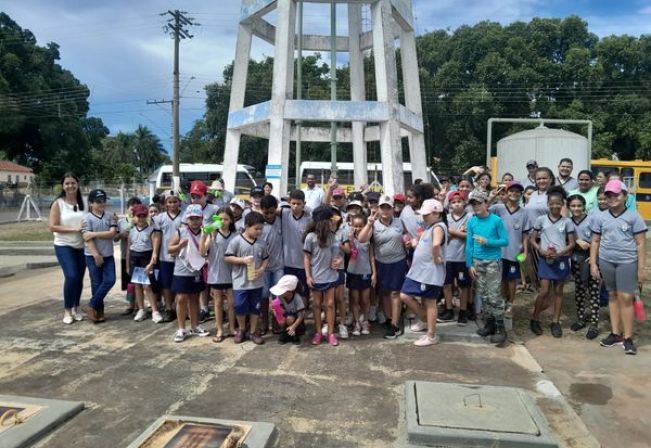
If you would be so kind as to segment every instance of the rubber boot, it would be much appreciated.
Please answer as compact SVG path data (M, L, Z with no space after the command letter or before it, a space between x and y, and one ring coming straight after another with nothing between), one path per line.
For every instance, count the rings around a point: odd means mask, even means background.
M494 317L488 317L487 319L484 327L477 330L477 334L481 336L482 337L486 337L490 335L494 335L496 330L496 322Z
M490 337L490 342L494 344L499 345L503 343L507 340L507 335L504 324L504 320L496 320L495 325L495 330L494 334Z

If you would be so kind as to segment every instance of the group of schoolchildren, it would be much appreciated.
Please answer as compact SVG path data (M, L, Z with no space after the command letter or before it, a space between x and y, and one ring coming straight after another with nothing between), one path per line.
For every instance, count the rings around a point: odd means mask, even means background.
M623 345L627 354L635 354L632 305L638 285L644 280L646 225L634 208L626 208L627 188L615 177L597 192L598 206L588 212L583 194L567 194L561 186L554 186L551 170L539 167L534 173L538 188L525 200L525 186L511 179L491 190L485 173L462 179L454 186L418 183L392 197L371 191L346 193L333 182L328 187L322 204L309 211L305 205L305 192L296 189L280 201L257 186L252 190L250 203L227 197L221 189L210 193L202 181L191 182L188 199L174 190L163 193L159 206L144 207L136 197L128 202L129 214L119 220L104 213L106 194L96 189L88 196L90 209L83 221L82 231L87 253L102 273L102 258L112 256L113 240L122 241L122 277L135 321L147 320L146 298L153 323L177 321L174 342L181 342L190 336L207 336L211 333L199 325L209 317L209 297L213 303L216 330L212 341L219 343L231 336L236 344L249 339L256 344L263 344L268 331L278 334L278 343L299 343L306 332L306 318L313 320L312 344L339 345L339 339L370 334L372 321L384 324L384 338L394 339L402 335L405 307L416 317L409 330L424 333L414 344L421 347L437 344L436 322L456 322L462 326L483 312L484 323L477 332L497 345L507 341L505 318L511 318L513 302L524 271L538 279L539 287L529 329L538 336L544 332L539 318L545 309L552 307L551 335L562 337L560 318L564 284L573 276L576 287L577 321L570 326L574 332L587 328L586 338L593 339L598 335L599 310L604 287L609 295L611 332L600 344L604 346ZM103 300L115 280L115 266L107 266L103 274L91 278L93 298L85 311L93 322L104 321Z

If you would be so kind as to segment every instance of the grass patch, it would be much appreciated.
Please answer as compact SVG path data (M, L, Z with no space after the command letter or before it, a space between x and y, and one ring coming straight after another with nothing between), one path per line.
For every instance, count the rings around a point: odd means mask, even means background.
M0 241L9 241L13 242L18 241L40 241L49 242L53 241L53 234L48 229L46 221L39 222L37 221L25 221L27 222L9 223L0 225Z

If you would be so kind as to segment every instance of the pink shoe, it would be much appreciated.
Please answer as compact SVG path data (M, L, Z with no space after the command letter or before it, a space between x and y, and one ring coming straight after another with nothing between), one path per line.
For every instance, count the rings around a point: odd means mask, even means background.
M338 346L339 344L336 335L333 333L328 336L328 341L329 345L334 346Z
M414 343L415 346L421 347L425 347L434 345L438 344L439 340L438 334L433 337L428 336L430 335L425 334L420 338L416 341Z
M321 344L323 336L322 335L319 331L318 333L315 333L311 341L312 345L317 345Z

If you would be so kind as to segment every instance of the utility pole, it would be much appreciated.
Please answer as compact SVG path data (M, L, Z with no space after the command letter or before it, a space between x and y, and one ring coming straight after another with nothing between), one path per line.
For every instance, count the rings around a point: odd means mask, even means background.
M173 127L173 182L175 191L179 191L180 187L179 155L180 147L179 122L179 49L181 39L190 39L194 37L185 27L194 26L199 26L199 24L194 22L194 19L186 17L187 12L177 10L169 11L159 14L163 16L169 15L168 23L164 28L165 32L169 33L174 39L174 72L172 109Z

